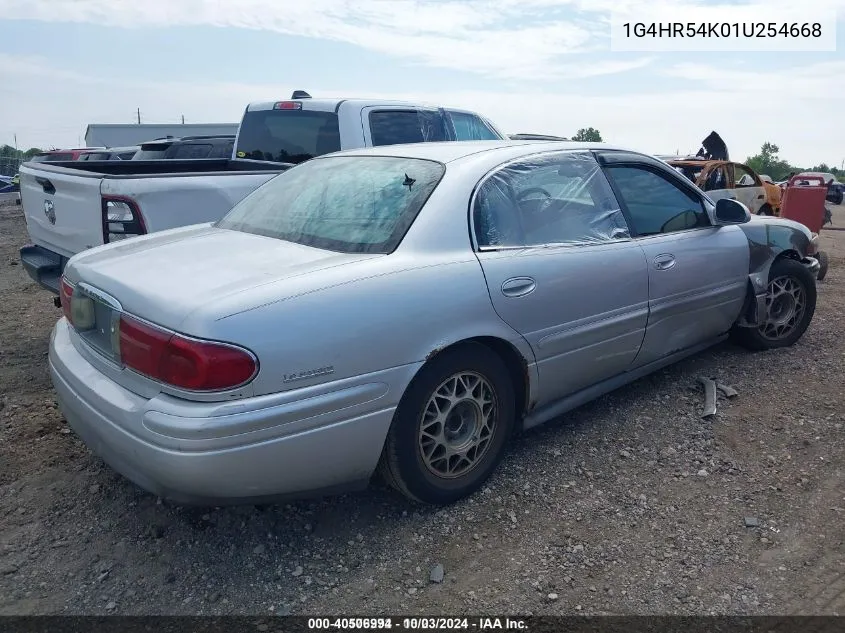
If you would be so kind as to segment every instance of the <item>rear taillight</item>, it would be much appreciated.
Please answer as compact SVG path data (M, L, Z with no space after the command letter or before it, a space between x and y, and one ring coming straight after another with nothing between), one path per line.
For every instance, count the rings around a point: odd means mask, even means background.
M63 276L60 282L60 297L62 310L65 318L72 324L71 304L74 288Z
M78 330L83 331L87 330L93 327L95 318L93 301L87 295L76 292L75 286L69 283L63 276L60 282L60 301L64 316L72 326Z
M251 353L231 345L191 339L142 322L126 315L120 315L117 337L121 362L135 371L172 386L193 391L219 391L238 387L250 381L257 371L257 362Z
M143 218L136 202L130 198L113 196L102 196L102 214L103 240L106 244L147 233Z

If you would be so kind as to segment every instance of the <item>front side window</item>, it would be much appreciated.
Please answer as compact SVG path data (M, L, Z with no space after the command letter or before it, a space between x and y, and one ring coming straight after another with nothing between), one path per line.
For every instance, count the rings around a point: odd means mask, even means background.
M415 143L444 141L449 140L444 119L441 113L437 110L407 109L409 110L387 109L371 111L369 115L369 122L373 146L378 146Z
M692 192L682 188L662 175L640 166L611 166L607 170L610 177L615 184L617 192L628 211L636 233L641 236L653 235L709 226L710 222L701 199Z
M712 169L708 175L703 189L706 191L722 190L728 188L728 184L726 171L723 166L717 166Z
M473 223L478 247L512 247L557 244L578 244L601 243L630 238L624 217L600 168L591 155L580 153L556 153L533 157L504 167L485 179L479 187L473 205Z
M490 129L479 116L467 112L449 111L449 115L452 121L455 130L456 140L460 141L479 140L498 140L499 136Z
M348 253L390 253L397 247L419 212L445 173L445 167L439 162L409 158L369 156L338 156L309 161L287 171L272 179L242 200L216 225L220 228L252 233L322 249Z

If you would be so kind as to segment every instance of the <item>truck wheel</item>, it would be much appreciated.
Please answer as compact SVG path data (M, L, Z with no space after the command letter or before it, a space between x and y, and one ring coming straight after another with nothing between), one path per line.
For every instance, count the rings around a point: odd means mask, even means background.
M741 345L752 350L766 350L791 346L801 338L810 324L815 310L817 294L814 275L800 262L785 257L776 261L771 267L766 299L766 313L759 328L735 328L734 338Z
M452 503L478 490L489 477L501 459L515 423L516 414L514 389L506 365L498 355L481 344L471 343L444 351L427 363L413 380L400 401L384 446L379 469L386 482L412 500L439 505Z
M816 277L817 281L823 280L827 274L829 262L829 258L827 253L823 251L819 251L816 256L817 260L819 261L820 267Z

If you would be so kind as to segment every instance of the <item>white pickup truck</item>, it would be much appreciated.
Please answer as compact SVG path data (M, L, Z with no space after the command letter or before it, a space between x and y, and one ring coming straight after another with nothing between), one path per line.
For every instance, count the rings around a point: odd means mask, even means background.
M182 226L219 220L241 199L280 172L313 157L341 150L404 143L464 140L491 140L505 138L486 118L469 111L403 102L354 99L313 99L306 93L296 90L290 100L249 104L241 121L231 158L215 159L60 162L24 163L21 167L21 200L31 243L20 249L21 263L35 281L57 294L60 277L68 258L84 250L121 239Z

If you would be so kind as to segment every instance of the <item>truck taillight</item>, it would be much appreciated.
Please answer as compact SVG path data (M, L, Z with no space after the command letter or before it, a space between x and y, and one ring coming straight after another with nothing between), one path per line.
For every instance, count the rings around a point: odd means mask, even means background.
M146 228L139 208L136 202L126 197L102 196L102 214L103 240L105 244L132 237L146 234Z
M119 355L122 363L137 372L174 387L194 391L217 391L231 389L244 385L253 378L258 368L256 358L247 351L232 345L192 339L167 331L125 315L121 315L118 324Z

